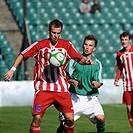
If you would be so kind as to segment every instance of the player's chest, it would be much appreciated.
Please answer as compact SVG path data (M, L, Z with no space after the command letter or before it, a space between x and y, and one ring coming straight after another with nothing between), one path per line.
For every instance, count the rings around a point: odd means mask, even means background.
M130 62L133 62L133 52L125 52L125 53L121 55L120 59L121 59L122 64L126 64Z
M48 58L50 54L51 53L55 51L59 51L64 53L63 54L67 55L67 53L66 49L62 48L52 48L47 47L40 49L40 51L38 53L38 57L43 58Z
M93 70L94 72L97 66L95 65L81 65L77 63L76 64L74 67L75 71L79 72L79 73L87 75L93 72Z

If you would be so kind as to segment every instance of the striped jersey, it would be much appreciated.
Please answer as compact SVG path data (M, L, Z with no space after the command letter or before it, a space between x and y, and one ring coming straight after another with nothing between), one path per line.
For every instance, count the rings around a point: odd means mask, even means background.
M35 90L53 91L60 92L67 92L68 90L68 82L66 73L66 69L67 63L70 58L75 59L81 59L81 57L73 46L73 44L67 40L59 39L57 44L56 44L55 48L51 49L50 47L50 43L49 39L45 39L34 43L27 48L23 51L20 53L23 55L24 59L28 59L30 57L34 57L36 61L34 68L34 86ZM58 50L56 51L62 51L66 57L65 64L62 66L58 68L52 67L49 62L49 56L51 52Z
M133 89L133 46L131 46L130 50L128 52L123 50L123 49L119 51L118 50L117 56L117 60L116 67L121 71L123 83L124 91L132 91ZM120 78L120 75L121 74L117 74L116 76L116 79L119 79ZM118 77L117 75L118 75L119 75Z

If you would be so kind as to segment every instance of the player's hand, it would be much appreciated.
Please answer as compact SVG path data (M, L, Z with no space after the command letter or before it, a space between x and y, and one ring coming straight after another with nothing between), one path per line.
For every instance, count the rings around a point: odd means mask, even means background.
M95 63L95 61L91 60L91 59L84 56L82 56L82 58L79 62L78 60L76 61L80 64L87 65L94 65Z
M115 79L114 84L115 86L119 86L117 79L116 81Z
M96 88L97 89L101 87L102 83L101 82L93 81L92 82L93 88Z
M96 63L95 61L91 60L90 59L90 64L93 65Z
M6 81L10 81L10 80L12 77L14 73L14 71L13 70L9 70L8 72L4 74L4 80Z
M82 85L80 81L78 81L78 83L77 87L80 89L82 89L83 86Z
M74 79L71 79L71 83L73 83L77 88L82 89L82 85L81 82ZM70 81L70 80L69 79L69 81Z
M94 65L96 62L90 59L91 60L86 60L86 64L89 65Z

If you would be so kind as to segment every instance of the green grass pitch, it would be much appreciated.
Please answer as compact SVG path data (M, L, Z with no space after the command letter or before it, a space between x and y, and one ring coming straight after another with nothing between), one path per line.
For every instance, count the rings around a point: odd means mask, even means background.
M29 106L22 106L20 107L0 107L0 133L29 133L29 129L32 118L31 113L31 107ZM119 104L104 104L103 107L105 113L106 123L106 133L128 133L131 129L130 125L127 118L126 109L125 105ZM56 128L57 128L59 124L58 117L58 111L53 107L55 106L51 106L51 107L47 109L46 113L43 118L41 125L41 133L56 133ZM75 122L75 133L96 133L96 129L95 125L90 122L85 116L83 116Z

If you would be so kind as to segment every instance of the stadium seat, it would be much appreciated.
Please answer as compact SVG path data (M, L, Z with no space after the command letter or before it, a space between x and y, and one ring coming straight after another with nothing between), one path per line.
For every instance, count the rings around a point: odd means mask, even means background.
M8 71L8 68L4 60L2 59L2 55L0 53L0 81L4 80L3 79L3 75Z
M30 31L31 41L34 42L38 40L38 39L42 39L48 36L47 32L48 28L48 25L51 20L56 18L62 21L64 25L63 30L61 37L69 40L73 43L74 43L76 48L80 53L82 49L80 47L82 43L85 36L89 34L94 34L98 39L98 46L96 52L95 50L95 55L100 58L101 58L102 62L109 66L107 66L103 65L104 69L103 76L104 74L104 78L114 78L112 74L114 70L112 66L114 66L114 62L111 62L115 59L113 55L118 50L121 48L120 43L119 35L124 31L130 31L133 35L133 29L132 31L133 23L132 1L111 0L111 1L100 0L99 3L101 7L101 12L96 14L87 13L85 14L80 14L79 10L78 9L80 2L80 1L75 0L71 1L67 0L63 1L57 0L51 1L47 0L43 1L39 1L27 0L27 15L29 31ZM21 28L23 25L23 1L21 0L20 1L16 0L6 0L16 19L19 23L18 23ZM93 2L93 0L90 0L91 5ZM112 61L107 60L109 59ZM109 53L109 58L108 56Z
M0 80L3 80L3 75L11 68L12 64L12 60L16 59L15 58L15 56L13 52L13 49L10 45L10 44L5 35L3 32L0 32ZM23 79L22 75L23 74L19 75L19 79ZM14 75L12 79L13 80L17 77Z

